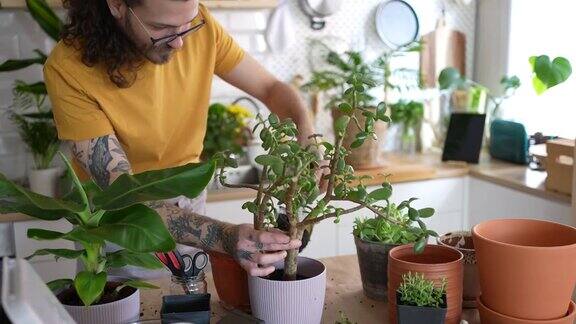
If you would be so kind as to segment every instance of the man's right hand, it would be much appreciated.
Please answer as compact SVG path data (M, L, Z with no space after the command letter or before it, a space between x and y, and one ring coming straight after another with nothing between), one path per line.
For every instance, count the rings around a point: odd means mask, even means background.
M231 227L231 236L224 238L224 246L228 253L232 255L246 271L250 276L265 276L271 274L275 269L274 264L284 259L287 255L287 250L298 249L301 244L301 240L291 240L290 237L280 230L274 229L267 231L256 231L251 224L242 224Z

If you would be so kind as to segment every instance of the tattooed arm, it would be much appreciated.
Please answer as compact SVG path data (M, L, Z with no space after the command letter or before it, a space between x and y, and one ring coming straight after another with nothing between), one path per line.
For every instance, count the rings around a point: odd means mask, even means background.
M247 224L239 225L234 225L218 221L205 216L183 210L173 204L161 201L146 204L158 212L176 241L181 244L191 245L202 249L227 253L235 257L241 265L250 275L259 276L267 275L275 269L269 265L281 260L286 256L286 250L298 248L301 241L290 241L289 237L281 233L255 231L252 225ZM132 173L129 161L115 134L87 140L71 142L71 150L74 157L100 187L105 188L123 173Z

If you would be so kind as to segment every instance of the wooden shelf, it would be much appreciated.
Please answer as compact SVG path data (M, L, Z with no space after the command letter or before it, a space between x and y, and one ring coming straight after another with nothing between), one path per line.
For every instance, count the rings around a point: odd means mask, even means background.
M273 8L277 6L279 0L204 0L200 2L205 4L209 8L216 9L246 9L269 8ZM25 0L0 0L0 8L13 9L19 9L26 8ZM47 0L50 6L55 7L61 7L61 0Z

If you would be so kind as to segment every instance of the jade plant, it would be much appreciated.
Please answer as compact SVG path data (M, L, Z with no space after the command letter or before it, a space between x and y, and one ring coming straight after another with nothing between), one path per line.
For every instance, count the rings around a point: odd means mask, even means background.
M369 193L364 183L367 177L359 177L354 174L354 169L346 163L346 156L351 152L342 145L347 132L357 128L356 139L351 149L361 146L365 140L375 136L374 127L376 122L390 121L386 114L386 103L379 103L375 109L364 108L357 99L365 95L366 85L371 83L370 74L358 72L351 75L346 81L347 87L343 93L351 98L350 102L341 102L337 108L343 114L335 122L335 142L323 141L320 134L311 135L307 143L297 142L298 129L291 119L281 120L273 113L266 119L259 115L254 131L260 130L260 136L265 154L257 157L255 161L263 166L263 171L258 185L239 184L233 185L226 183L225 170L221 169L220 180L223 185L229 187L251 188L257 192L255 199L247 202L242 206L253 215L254 228L261 230L273 225L280 212L285 214L288 224L287 232L291 239L301 240L305 231L311 232L314 225L323 220L332 219L337 223L342 216L361 210L366 209L391 222L397 222L386 213L386 208L378 203L389 199L392 192L390 184L386 183ZM299 251L295 249L288 252L284 262L284 280L295 280L297 276L297 258ZM420 215L418 210L411 209L411 217L421 225L419 237L421 237L415 248L423 249L430 233L423 222L418 222ZM343 201L354 203L354 207L345 209L336 204ZM360 112L366 117L362 125L355 116L355 112ZM219 162L234 167L234 161L228 158L223 158ZM327 188L323 194L319 188L321 181L327 181ZM348 123L353 123L354 127L348 127Z
M436 285L434 281L425 279L423 274L409 272L402 275L402 281L397 291L400 296L399 304L412 306L437 308L446 307L446 303L445 299L447 282L444 277L440 285Z
M70 193L60 199L47 197L30 191L10 181L0 173L0 213L22 213L41 220L56 221L63 218L72 224L73 229L66 233L36 228L28 230L27 237L37 240L52 240L63 239L77 243L83 248L77 249L39 249L30 258L40 255L52 255L56 258L79 259L85 268L74 279L64 278L47 283L52 290L60 290L72 287L85 306L97 303L102 296L108 279L107 273L109 269L129 265L158 270L163 265L150 253L160 251L168 252L175 248L175 242L156 211L146 206L145 202L172 198L182 195L192 198L196 197L210 181L215 169L215 163L193 164L162 170L150 171L135 175L124 174L117 178L109 187L102 189L92 180L84 183L80 182L67 159L62 155L74 184ZM155 287L142 281L131 280L121 285L137 288L150 288ZM106 253L103 247L108 243L118 244L122 249L116 252Z
M354 223L353 234L357 237L364 241L394 245L398 245L414 243L425 245L427 241L421 240L424 234L431 236L438 237L437 233L431 230L424 232L421 229L426 226L424 223L420 224L421 220L413 220L417 214L421 218L425 218L433 216L436 211L432 208L425 208L417 210L409 205L417 198L404 201L397 205L386 200L385 214L389 217L385 218L377 216L370 218L357 218ZM423 249L423 246L417 246L417 250ZM418 223L418 227L413 225ZM390 219L394 220L391 223Z

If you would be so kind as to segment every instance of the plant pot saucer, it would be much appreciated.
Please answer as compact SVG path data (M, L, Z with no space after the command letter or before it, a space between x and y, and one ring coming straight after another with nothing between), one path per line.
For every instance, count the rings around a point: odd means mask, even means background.
M477 300L478 309L480 313L480 318L482 323L493 324L573 324L576 317L576 304L572 300L567 310L567 314L562 318L547 320L535 320L515 318L504 314L499 313L487 307L482 301L481 297L478 297Z

